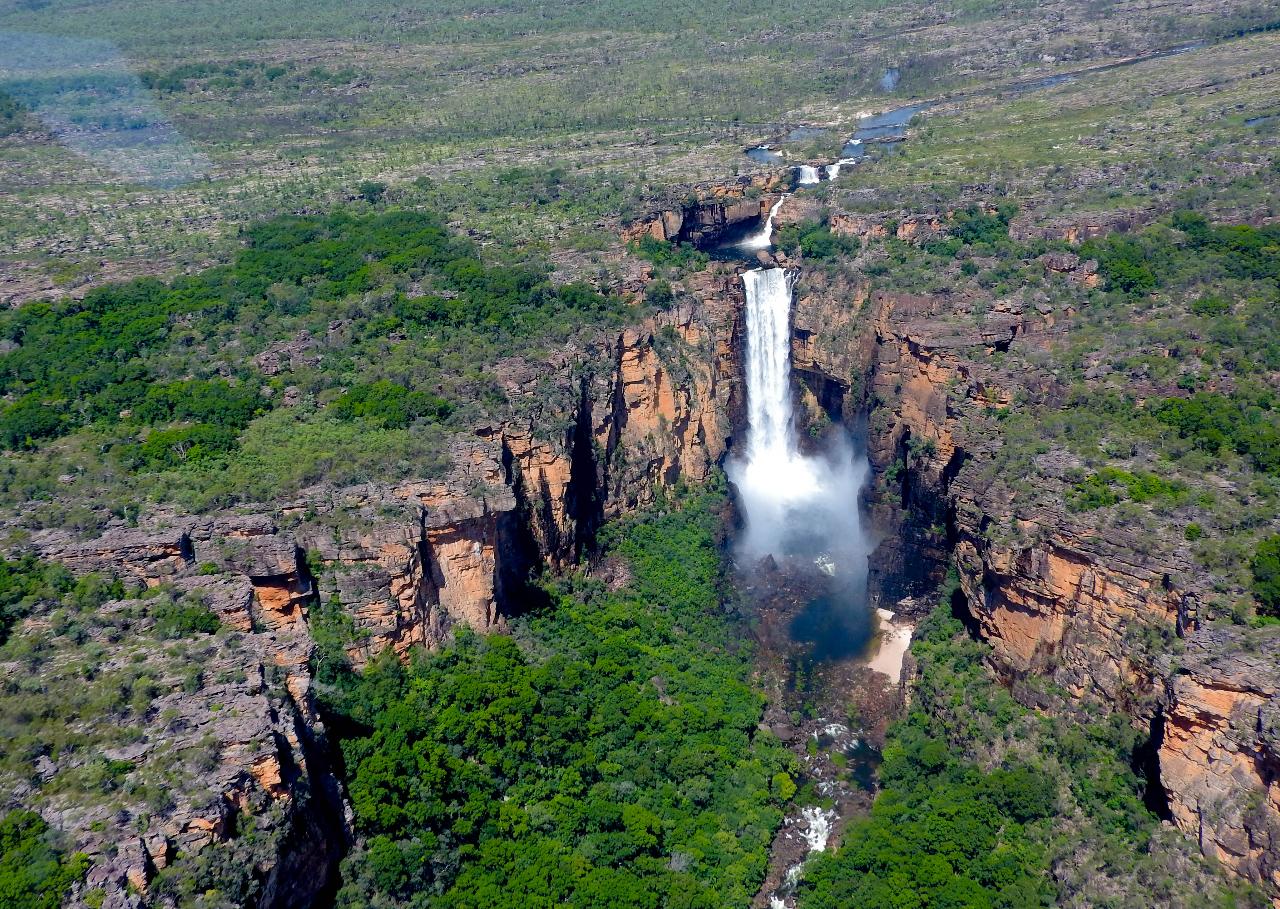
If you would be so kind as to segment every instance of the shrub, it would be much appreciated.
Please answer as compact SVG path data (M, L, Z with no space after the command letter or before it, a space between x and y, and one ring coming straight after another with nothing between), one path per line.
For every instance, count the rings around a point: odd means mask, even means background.
M647 235L630 243L628 248L631 253L647 260L658 266L688 267L701 268L710 260L708 255L698 250L691 244L665 242L654 237Z
M88 858L82 854L65 857L51 845L48 826L39 815L31 811L15 810L0 818L0 904L9 909L57 909L74 882L82 877L89 864Z
M141 444L128 447L124 454L126 463L134 469L157 470L198 464L213 460L219 456L235 449L237 442L237 434L228 428L205 424L196 425L151 431Z
M157 606L153 612L155 621L154 634L163 639L172 639L189 637L195 634L210 634L216 632L220 626L217 616L204 605L180 602L166 602Z
M14 623L31 612L37 604L64 602L78 609L91 609L109 600L124 596L124 585L117 579L108 579L96 574L85 575L77 579L61 565L43 562L28 553L12 560L0 559L0 645L5 642Z
M1117 487L1134 503L1143 503L1158 500L1174 503L1184 500L1188 493L1186 485L1176 480L1167 480L1149 472L1139 471L1133 473L1115 468L1105 467L1074 486L1068 497L1068 506L1075 511L1086 511L1117 504L1123 498Z
M1272 535L1261 542L1256 549L1251 566L1253 579L1252 590L1259 604L1259 611L1264 615L1280 617L1280 535Z
M421 391L411 390L397 383L385 380L356 385L338 398L333 405L334 415L345 420L361 419L386 429L402 429L421 418L437 423L446 419L452 411L452 406L442 398Z
M241 429L269 405L254 388L243 384L234 386L221 379L208 381L194 380L165 383L148 387L142 399L133 408L134 417L148 423L160 423L178 420L198 422L231 429Z
M995 244L1002 240L1007 240L1010 222L1017 211L1016 205L1002 203L994 213L989 213L974 204L954 212L949 221L949 227L951 234L965 244Z
M778 231L777 240L778 247L791 254L799 252L806 258L815 259L829 259L844 254L855 254L862 248L858 238L835 235L826 225L819 222L808 221L802 223L785 225Z
M1228 313L1231 308L1230 302L1216 294L1208 294L1194 301L1191 305L1192 313L1203 316L1219 316Z
M381 201L385 195L388 186L385 183L377 181L363 181L357 188L357 193L362 199L371 204L375 204Z
M1169 398L1154 407L1154 414L1159 421L1175 429L1181 437L1192 439L1199 448L1210 453L1217 453L1226 447L1250 458L1256 468L1268 473L1280 473L1280 415L1273 407L1272 393L1250 394L1239 392L1231 396L1200 391L1189 398Z

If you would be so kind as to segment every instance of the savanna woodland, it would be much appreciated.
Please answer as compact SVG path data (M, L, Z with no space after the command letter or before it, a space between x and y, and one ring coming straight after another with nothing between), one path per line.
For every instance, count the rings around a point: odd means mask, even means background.
M1279 909L1280 869L1280 11L1265 2L1198 0L1182 4L888 0L536 3L531 0L194 0L0 1L0 907L25 909Z

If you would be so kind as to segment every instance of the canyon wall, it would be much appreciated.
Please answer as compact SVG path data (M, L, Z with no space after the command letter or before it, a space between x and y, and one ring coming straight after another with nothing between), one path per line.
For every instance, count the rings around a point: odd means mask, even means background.
M720 182L689 187L684 199L671 198L658 204L622 228L622 239L626 242L637 241L647 237L666 242L690 243L700 246L714 243L727 229L759 220L766 215L776 198L774 194L789 188L789 170L771 174L760 174L740 177L731 183Z
M1051 378L1003 367L1000 351L1041 346L1062 328L1061 315L1006 299L981 315L968 300L950 295L923 297L880 291L831 309L831 300L818 293L797 301L796 362L835 372L864 355L874 409L868 426L869 452L883 479L872 508L889 535L877 554L873 591L887 597L928 590L952 558L973 630L993 646L991 665L1022 703L1045 710L1095 703L1128 714L1137 728L1154 730L1161 785L1168 797L1170 820L1227 868L1280 894L1280 691L1275 660L1280 638L1207 623L1201 606L1202 592L1185 546L1137 530L1092 524L1090 513L1070 513L1063 508L1067 483L1060 475L1074 463L1067 451L1018 452L1000 436L1000 413L1018 401L1048 401L1065 392ZM837 334L831 342L807 325L839 327L854 309L865 313L872 344L860 348ZM1046 262L1082 283L1097 279L1088 262ZM1050 702L1034 679L1049 679L1060 693ZM1033 457L1035 483L1027 482L1024 457Z
M1158 758L1171 820L1199 842L1203 851L1249 879L1280 889L1280 730L1275 669L1204 621L1186 552L1103 527L1062 509L1063 487L1052 479L1071 466L1069 454L1051 450L1034 456L1042 488L1025 489L1025 468L1001 441L1000 415L1021 400L1050 400L1065 393L1052 377L1004 368L999 353L1042 346L1063 328L1065 314L1012 297L988 304L956 294L920 296L877 289L856 270L805 268L796 289L791 353L803 403L811 413L854 420L869 409L868 452L881 478L871 508L885 536L873 562L872 597L887 602L932 591L954 559L972 627L993 646L991 665L1024 704L1050 710L1032 679L1048 678L1074 703L1103 702L1157 733ZM481 631L499 630L531 603L525 581L542 566L570 565L587 550L600 523L649 504L676 482L704 480L730 448L745 405L740 373L742 289L735 269L716 265L676 285L677 304L637 325L543 361L511 360L496 370L511 412L453 449L453 474L439 480L304 491L296 500L196 520L160 513L86 543L55 532L35 536L34 549L75 569L117 571L152 586L168 584L211 602L226 623L262 640L263 664L282 665L300 743L323 735L308 704L309 670L287 643L321 615L348 617L356 632L347 654L357 667L389 650L402 657L414 646L438 647L459 624ZM275 865L332 868L333 857L304 835L283 844ZM1082 283L1096 281L1096 267L1069 257L1049 257L1044 268ZM642 232L668 239L686 230L684 211L650 220ZM894 224L898 235L923 236L937 229L932 218ZM849 234L868 235L886 227L848 219L832 225ZM298 815L332 827L334 811ZM282 708L262 703L258 714L279 718ZM302 754L279 764L316 766Z
M671 308L584 349L563 350L549 363L521 360L502 363L497 374L512 408L509 420L483 427L452 445L450 475L438 480L307 489L289 502L264 504L197 519L162 510L143 516L137 527L118 527L86 542L65 531L37 532L29 544L45 558L77 571L116 574L151 587L213 576L236 578L252 592L247 629L305 628L310 610L334 606L353 619L359 640L348 654L359 666L388 648L403 656L415 645L436 647L458 623L484 633L505 628L508 616L521 610L522 583L543 564L562 565L577 560L601 522L641 508L681 479L696 483L707 477L728 450L734 417L742 408L738 370L742 290L735 271L724 269L695 274L679 289L681 300Z
M310 905L331 881L350 831L350 813L329 761L324 728L313 703L311 667L317 623L345 630L348 659L358 668L387 651L405 659L413 646L437 647L460 625L482 632L503 631L511 617L532 605L527 580L543 566L572 564L590 545L599 523L643 507L680 480L704 481L726 453L742 393L739 372L741 283L730 268L694 275L679 286L676 306L582 349L565 350L551 363L520 360L499 364L498 377L511 404L510 416L454 443L450 475L437 480L306 489L295 498L197 518L159 509L86 542L65 531L39 531L28 541L31 550L74 571L116 575L153 593L115 608L138 615L143 638L158 602L204 603L228 631L195 667L171 674L182 680L149 711L159 725L134 748L113 756L144 776L178 769L165 738L208 751L173 805L156 813L140 831L127 811L109 819L54 802L45 815L95 861L74 902L91 893L112 909L142 906L176 860L195 863L210 844L235 856L246 822L261 834L252 866L257 906L280 909ZM159 651L146 657L148 668L166 659Z
M90 857L91 866L63 905L104 909L131 909L150 904L172 905L188 881L214 877L237 892L242 881L260 905L296 909L312 906L330 886L352 829L313 696L309 662L315 644L302 626L258 627L253 586L241 575L208 573L174 578L171 595L109 601L81 619L76 633L48 636L49 616L34 613L13 630L14 638L46 653L41 682L66 698L57 715L74 718L56 747L44 746L28 779L5 778L4 801L36 806L72 850ZM173 639L156 625L160 606L203 600L231 633ZM223 854L211 866L203 856L210 845ZM22 668L10 663L3 671L19 679Z

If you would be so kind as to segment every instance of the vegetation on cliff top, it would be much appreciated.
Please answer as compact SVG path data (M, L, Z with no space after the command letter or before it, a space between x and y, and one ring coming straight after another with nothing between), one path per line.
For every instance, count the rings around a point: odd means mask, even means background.
M1232 616L1242 622L1275 609L1256 593L1252 568L1259 539L1280 529L1274 521L1280 499L1280 401L1273 383L1280 356L1280 227L1213 223L1197 211L1179 210L1138 231L1112 232L1078 244L1032 236L1021 240L1008 236L1009 209L993 214L974 209L946 224L946 237L929 236L915 244L891 237L868 246L865 272L892 282L894 290L955 295L949 315L959 337L1000 329L1001 312L1046 319L1037 344L1020 337L973 356L991 369L1014 398L1008 408L976 409L963 419L995 448L979 467L989 481L1002 483L1014 493L1015 509L1063 505L1093 526L1117 526L1126 534L1169 549L1184 540L1197 562L1211 573L1205 616ZM993 525L989 533L1004 534L1007 528ZM1092 280L1091 256L1101 281Z
M66 497L77 479L82 499L123 515L146 497L176 499L191 509L284 495L308 483L429 476L441 471L447 434L507 405L491 369L502 357L532 355L592 326L615 323L632 312L629 306L582 283L552 284L546 266L535 260L508 262L487 261L472 241L454 235L431 213L401 210L366 213L343 209L325 215L281 217L249 229L233 261L168 283L147 279L101 287L79 300L32 304L0 315L0 335L7 345L0 357L0 444L13 451L0 470L0 489L7 502Z

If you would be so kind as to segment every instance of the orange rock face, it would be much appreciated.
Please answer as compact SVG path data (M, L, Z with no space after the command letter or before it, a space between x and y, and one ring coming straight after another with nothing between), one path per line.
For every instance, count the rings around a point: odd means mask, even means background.
M304 622L304 605L312 595L311 585L295 572L287 575L255 580L253 584L260 614L264 624L270 628L279 628Z
M1010 405L1019 381L990 365L985 352L1051 326L1011 314L995 314L977 328L955 329L946 301L886 294L872 300L876 351L872 370L875 395L887 403L872 420L870 446L873 460L883 467L900 460L910 471L902 486L903 503L935 520L946 520L965 601L981 634L993 647L992 667L1013 684L1029 674L1049 678L1075 700L1100 702L1126 713L1143 728L1155 717L1160 775L1174 823L1199 842L1202 851L1235 872L1280 894L1280 634L1271 635L1269 645L1233 643L1233 632L1200 625L1196 595L1173 579L1196 576L1172 547L1156 547L1113 526L1103 532L1055 504L1020 505L1006 478L983 473L982 466L999 437L977 435L985 415ZM1077 260L1052 260L1045 265L1087 283L1094 271ZM1142 643L1181 636L1185 656L1169 657L1170 648Z
M539 551L555 566L575 557L577 547L598 522L652 502L658 490L684 478L695 482L706 477L726 450L742 392L737 380L742 290L736 274L701 274L692 277L683 289L690 302L653 316L638 326L622 331L607 345L552 365L563 376L571 376L585 364L609 364L575 381L561 380L555 397L548 396L539 376L513 371L507 381L507 395L531 416L501 427L501 438L516 493ZM547 430L562 426L559 435Z
M354 620L358 638L348 653L358 667L388 647L404 657L413 646L437 647L456 623L487 633L504 627L500 607L503 573L515 547L511 541L515 500L507 486L491 485L501 474L495 447L481 447L457 453L462 472L476 485L466 493L455 483L408 483L390 488L362 487L334 492L321 504L309 503L317 518L295 531L299 544L326 567L317 583L321 599L337 601Z
M1192 641L1179 669L1168 682L1164 735L1159 754L1162 779L1170 796L1170 807L1177 826L1198 839L1202 851L1241 875L1280 890L1280 670L1274 658L1280 650L1280 635L1271 636L1272 652L1242 651L1231 639L1232 630L1208 629Z
M789 168L776 173L744 175L733 181L711 183L687 188L689 199L678 203L673 199L665 205L650 211L633 222L622 227L620 233L624 244L650 237L662 241L700 241L713 239L727 227L760 217L766 213L774 200L761 198L761 193L771 193L786 189L789 182Z

